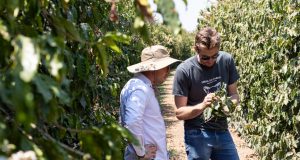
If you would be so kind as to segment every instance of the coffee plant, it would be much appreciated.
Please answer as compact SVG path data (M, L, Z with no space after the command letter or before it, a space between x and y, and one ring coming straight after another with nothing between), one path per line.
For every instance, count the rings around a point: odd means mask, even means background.
M221 85L221 88L213 94L213 101L211 105L207 108L205 110L203 114L204 116L205 121L208 121L212 119L212 118L225 117L230 117L235 111L238 105L237 101L235 100L230 100L232 99L228 96L227 91L226 85Z
M222 49L233 54L241 78L238 85L239 89L241 107L241 111L236 111L232 117L232 123L247 141L257 152L261 159L273 160L292 159L300 159L300 63L300 2L296 0L222 0L215 7L210 10L203 12L200 18L199 28L203 27L207 25L214 27L221 33L222 39Z

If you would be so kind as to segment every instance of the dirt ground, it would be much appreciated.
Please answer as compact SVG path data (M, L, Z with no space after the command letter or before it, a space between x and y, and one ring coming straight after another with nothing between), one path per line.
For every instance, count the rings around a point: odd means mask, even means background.
M163 87L163 91L160 95L161 104L162 106L162 110L166 125L167 129L167 144L171 159L174 160L186 160L187 158L185 153L184 138L183 125L183 121L179 120L175 117L175 113L174 111L176 107L175 106L172 93L172 86L173 76L174 72L172 72L168 78L164 83L162 86ZM244 140L240 138L236 132L231 127L230 131L236 145L240 159L241 160L258 160L258 158L254 151L250 148L247 145Z

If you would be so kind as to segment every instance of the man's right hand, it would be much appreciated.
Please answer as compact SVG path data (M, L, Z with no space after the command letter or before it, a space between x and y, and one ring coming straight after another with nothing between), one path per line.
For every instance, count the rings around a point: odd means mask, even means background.
M146 152L144 157L139 159L143 160L150 160L155 158L156 157L156 153L157 149L156 145L152 144L146 144L145 146L145 150Z
M215 101L219 99L220 98L216 96L215 93L210 93L208 94L207 94L203 101L203 105L204 104L206 108L211 106L211 104Z

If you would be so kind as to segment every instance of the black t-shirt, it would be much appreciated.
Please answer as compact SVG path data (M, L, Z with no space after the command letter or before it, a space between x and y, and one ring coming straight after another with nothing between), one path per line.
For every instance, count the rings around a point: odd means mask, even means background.
M197 56L194 56L186 60L177 67L176 72L174 77L173 90L173 94L177 96L183 96L188 98L187 103L188 106L193 106L202 102L207 94L215 92L221 88L221 84L231 85L239 79L239 75L235 66L234 60L231 55L225 52L220 51L215 65L211 68L206 68L200 65L197 60ZM209 121L205 123L204 122L203 114L202 114L192 119L185 120L184 125L185 129L203 128L220 130L228 128L227 117L218 118L214 118Z

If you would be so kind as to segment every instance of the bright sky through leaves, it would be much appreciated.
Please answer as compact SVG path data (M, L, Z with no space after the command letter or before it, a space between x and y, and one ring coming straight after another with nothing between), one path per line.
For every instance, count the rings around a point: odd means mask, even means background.
M186 6L183 0L174 0L176 9L177 10L179 14L179 18L182 24L182 27L186 30L190 32L196 30L197 24L197 19L201 10L205 9L205 8L209 7L213 4L217 3L217 0L187 0L187 4ZM153 0L149 0L149 2L154 11L156 10L156 6L153 2ZM156 14L155 13L155 18L159 20L157 21L161 21L161 16Z

